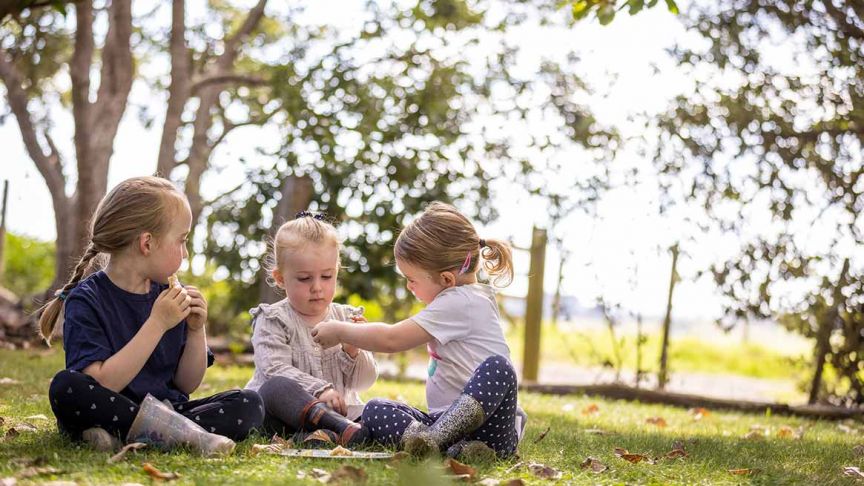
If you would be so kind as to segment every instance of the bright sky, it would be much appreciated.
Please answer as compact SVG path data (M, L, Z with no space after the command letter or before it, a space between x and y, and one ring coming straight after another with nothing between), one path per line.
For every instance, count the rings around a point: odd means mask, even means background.
M589 305L602 293L608 301L650 316L660 316L664 313L671 260L667 248L687 232L687 228L673 219L660 219L656 214L656 199L649 179L644 187L612 190L599 203L597 220L575 213L559 227L573 256L565 267L564 294L574 295L585 305ZM628 122L628 116L640 113L655 113L664 109L671 98L691 85L664 51L686 35L675 17L660 6L632 17L623 13L607 28L592 21L579 24L570 30L541 34L528 28L516 36L527 58L576 47L581 56L581 71L596 92L588 101L600 122L617 127L625 138L644 135L636 123ZM14 118L10 116L0 128L2 178L10 180L8 231L49 240L55 237L53 209L45 183L26 153ZM117 137L108 185L113 185L127 177L154 172L162 118L152 130L142 126L134 109L128 109ZM232 134L216 151L202 189L206 198L234 186L244 169L237 159L259 160L254 147L272 135L257 129L241 129ZM513 238L520 247L529 245L532 223L544 227L546 210L540 202L517 196L502 183L496 199L501 219L480 231L483 237ZM684 280L676 289L675 306L676 317L708 319L719 316L713 287L706 282L696 283ZM696 267L724 253L723 239L712 239L712 243L695 246L681 262L679 272L688 278ZM64 152L72 155L72 125L67 113L57 120L54 137ZM634 146L621 150L612 167L649 166L651 162L638 154ZM547 255L546 292L554 292L558 266L558 252L551 246ZM315 7L332 16L334 11L350 19L351 11L344 2L317 2ZM528 268L527 254L516 251L517 271L524 276ZM506 293L524 295L527 285L523 276ZM133 91L133 101L154 104L137 86ZM578 155L562 155L571 159L578 171Z

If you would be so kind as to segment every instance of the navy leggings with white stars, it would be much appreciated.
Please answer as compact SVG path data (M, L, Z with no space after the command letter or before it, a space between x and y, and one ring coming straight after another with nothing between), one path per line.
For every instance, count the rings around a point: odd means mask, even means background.
M80 440L82 432L88 428L99 427L124 440L138 411L139 405L125 396L102 386L92 377L84 373L64 369L55 376L49 388L49 400L60 431L75 440ZM264 410L262 401L256 392L248 390L231 390L201 399L172 403L175 410L201 426L207 431L228 437L236 441L243 440L254 429L260 429L263 420Z
M495 451L500 458L507 458L516 451L518 440L516 429L517 391L516 374L508 359L497 355L493 355L480 364L464 388L462 393L469 395L481 404L486 418L482 425L461 440L478 440L483 442ZM412 419L431 426L445 412L441 411L429 414L399 402L382 399L371 399L364 408L361 421L369 428L373 440L386 445L394 445L399 444L402 434Z

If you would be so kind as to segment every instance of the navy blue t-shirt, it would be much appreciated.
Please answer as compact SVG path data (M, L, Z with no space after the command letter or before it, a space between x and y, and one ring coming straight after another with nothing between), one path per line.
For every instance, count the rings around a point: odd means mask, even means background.
M138 332L149 316L157 297L168 285L152 283L149 294L135 294L121 289L112 282L104 271L98 271L80 282L69 294L65 302L64 343L67 370L81 371L94 362L105 361L123 348ZM139 373L120 393L139 404L148 392L160 400L167 399L172 402L188 401L189 397L177 388L173 381L186 341L186 320L166 332ZM208 367L213 363L213 357L208 348Z

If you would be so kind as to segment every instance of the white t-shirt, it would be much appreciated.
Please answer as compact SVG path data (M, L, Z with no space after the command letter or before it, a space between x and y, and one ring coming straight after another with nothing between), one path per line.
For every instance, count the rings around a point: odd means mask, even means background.
M439 293L430 304L411 319L429 333L435 339L427 344L430 358L426 388L427 403L430 413L445 411L461 393L474 372L485 359L493 355L500 355L510 360L510 350L504 337L494 289L486 284L472 284L448 288ZM520 409L517 416L517 431L521 437L524 414Z

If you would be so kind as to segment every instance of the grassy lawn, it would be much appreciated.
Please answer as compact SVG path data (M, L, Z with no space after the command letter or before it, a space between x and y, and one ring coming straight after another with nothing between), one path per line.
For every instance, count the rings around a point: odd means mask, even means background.
M490 478L505 480L520 478L528 484L545 484L550 481L538 479L525 466L534 461L562 470L562 481L577 484L854 484L855 479L843 476L843 466L864 466L864 459L856 457L852 448L862 440L859 423L846 426L853 433L843 432L837 423L714 411L697 422L686 410L669 407L603 400L579 396L557 397L526 393L519 398L531 418L520 452L522 467L512 460L478 466L477 479ZM55 467L60 473L18 479L18 484L53 481L73 481L79 484L151 483L140 465L148 461L161 470L177 472L183 476L174 484L321 484L310 477L313 467L333 472L342 462L364 467L370 484L447 484L433 463L400 463L296 459L264 454L251 455L251 445L268 441L258 436L241 443L234 456L222 459L202 459L180 451L168 454L144 449L115 464L106 464L107 454L94 452L79 445L70 444L58 435L46 396L49 379L62 365L62 350L45 353L0 350L0 378L11 378L19 383L0 384L0 413L5 423L0 428L2 434L34 414L45 414L50 420L28 419L38 430L0 440L0 480L22 474L22 460L41 458L42 467ZM201 394L210 394L225 388L242 386L251 374L250 368L216 366L209 371ZM653 464L632 464L614 455L616 446L655 457L670 451L675 440L682 440L689 457L681 459L665 459ZM401 397L415 404L423 403L423 389L419 385L380 382L364 396ZM609 468L598 474L580 469L579 464L591 455ZM777 433L785 426L805 429L802 440L781 436ZM756 425L767 429L767 437L752 439L743 438ZM736 476L729 469L756 468L760 471L750 476ZM662 428L645 422L650 417L662 417L668 425ZM598 411L586 415L583 411L595 404ZM548 427L550 432L539 442L535 442ZM603 430L605 435L593 435L592 429ZM307 478L297 480L300 470Z

